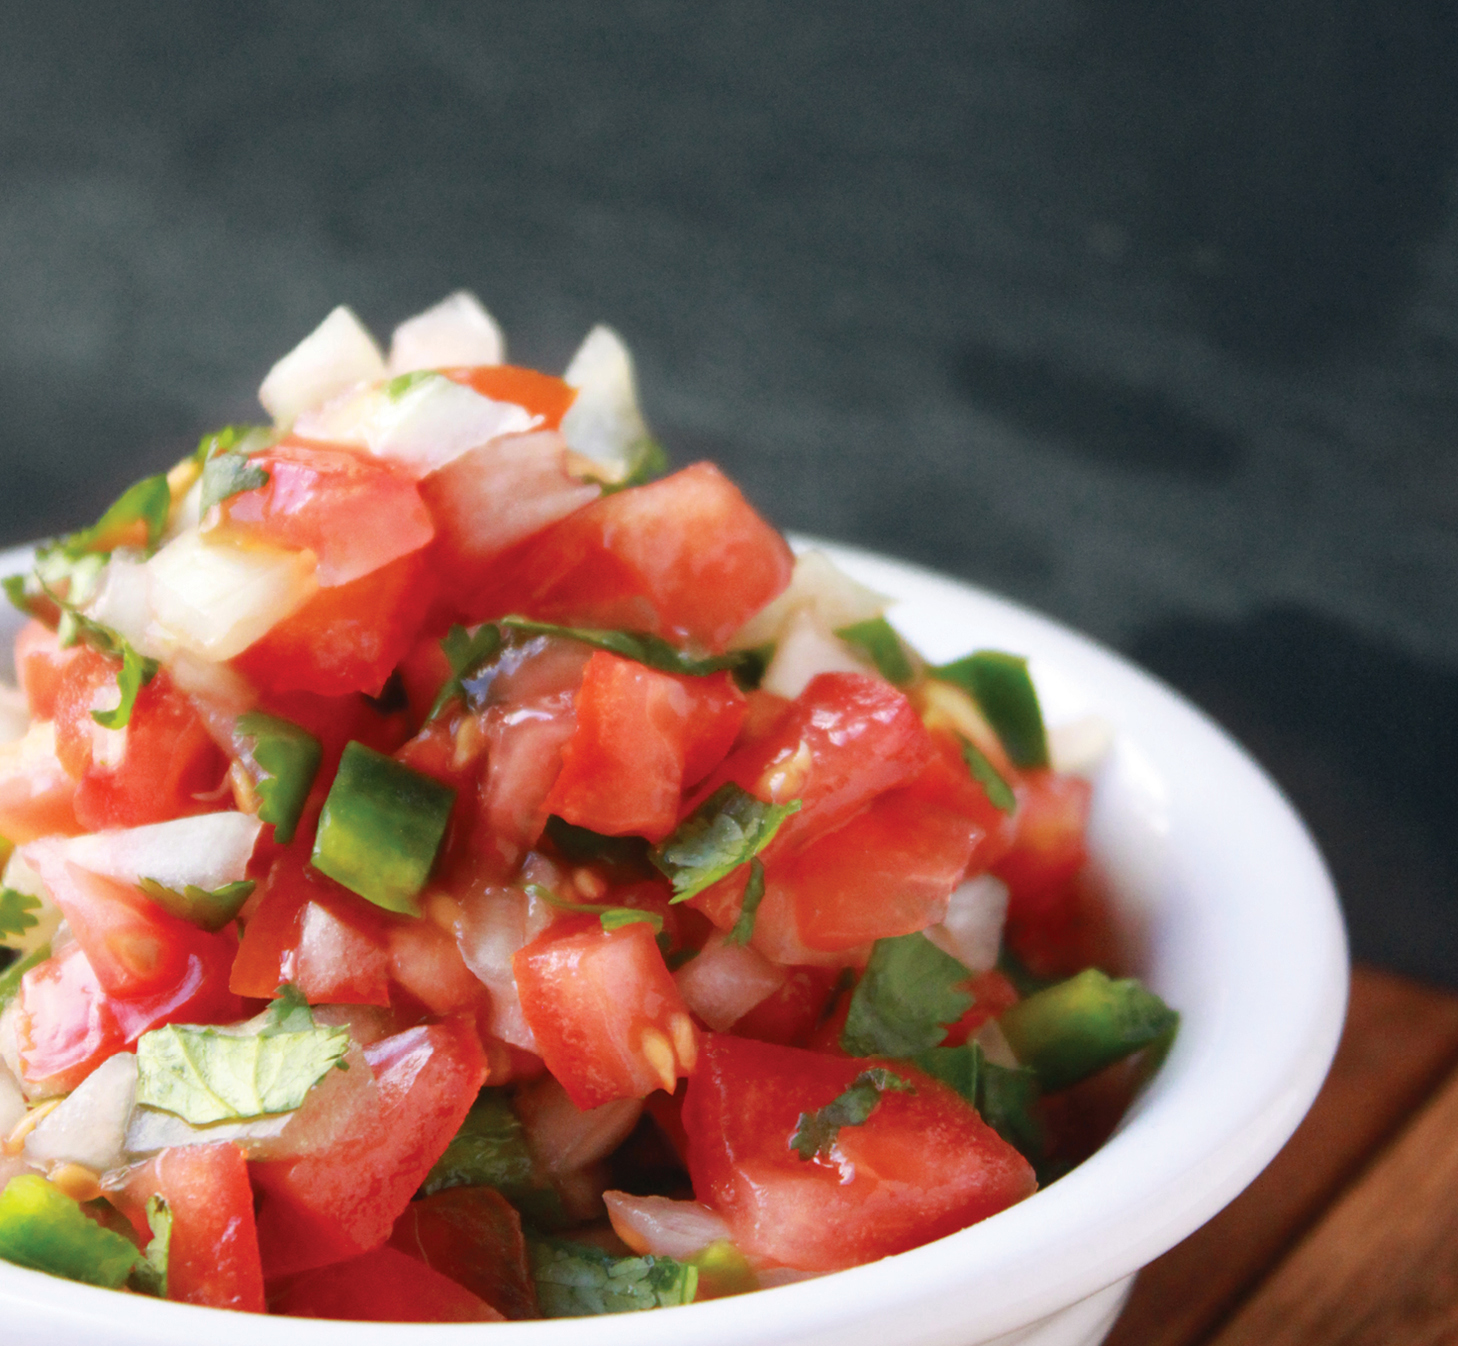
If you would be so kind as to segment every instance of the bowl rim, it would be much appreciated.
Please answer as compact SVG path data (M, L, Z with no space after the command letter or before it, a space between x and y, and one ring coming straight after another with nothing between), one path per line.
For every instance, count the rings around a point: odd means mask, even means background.
M796 537L796 547L819 546L856 578L897 597L896 626L935 659L990 645L1027 653L1044 699L1051 687L1115 720L1119 763L1110 809L1142 808L1157 864L1153 980L1167 970L1193 997L1173 1053L1107 1145L1058 1183L979 1225L867 1266L736 1298L594 1320L594 1339L605 1346L651 1346L690 1333L698 1346L760 1342L986 1341L1049 1316L1127 1277L1200 1226L1250 1182L1283 1145L1312 1102L1333 1057L1344 1017L1348 975L1345 934L1332 881L1302 821L1268 775L1210 719L1169 687L1087 636L978 586L872 552ZM8 1322L105 1341L171 1346L204 1334L217 1346L256 1346L265 1331L272 1346L402 1346L423 1331L440 1341L488 1339L503 1346L564 1346L582 1331L576 1320L489 1324L377 1324L255 1317L115 1294L0 1263L0 1302ZM25 566L31 547L0 552L0 575Z

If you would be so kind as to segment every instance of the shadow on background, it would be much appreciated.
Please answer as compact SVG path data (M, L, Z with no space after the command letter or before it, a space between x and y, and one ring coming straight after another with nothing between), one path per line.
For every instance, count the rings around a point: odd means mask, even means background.
M1120 141L1130 169L1126 200L1137 216L1129 225L1194 261L1192 294L1211 336L1249 356L1299 360L1383 326L1413 289L1425 244L1441 226L1458 135L1458 6L1444 0L1204 0L1198 4L1170 4L1160 0L1090 0L1083 82L1095 101L1098 130Z
M1327 858L1342 897L1356 956L1436 981L1451 982L1458 959L1458 770L1458 673L1426 666L1356 635L1334 622L1298 609L1280 608L1229 624L1181 617L1150 626L1129 652L1221 721L1257 758L1277 769L1280 783L1306 819Z

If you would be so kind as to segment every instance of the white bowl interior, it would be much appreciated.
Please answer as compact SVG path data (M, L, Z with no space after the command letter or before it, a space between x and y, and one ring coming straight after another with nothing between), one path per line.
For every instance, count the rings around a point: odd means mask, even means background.
M914 645L938 662L980 647L1028 653L1050 724L1095 711L1113 722L1118 737L1098 777L1090 840L1123 922L1141 934L1144 978L1183 1014L1178 1039L1161 1071L1104 1149L1049 1189L978 1226L883 1262L781 1289L674 1310L596 1319L590 1329L597 1346L674 1346L687 1335L699 1346L787 1343L881 1346L888 1341L944 1346L983 1342L1043 1318L1128 1276L1207 1220L1268 1163L1308 1107L1332 1058L1343 1017L1347 980L1346 941L1331 881L1301 822L1269 779L1214 724L1167 688L1084 637L971 586L865 553L827 546L847 571L898 600L892 619ZM490 1325L394 1326L257 1318L121 1296L0 1264L0 1317L20 1340L25 1330L98 1343L176 1346L202 1339L219 1346L404 1346L405 1342L485 1340L504 1346L556 1346L580 1340L584 1325L571 1321ZM21 620L8 610L0 618L1 668ZM0 575L23 568L26 552L0 553Z

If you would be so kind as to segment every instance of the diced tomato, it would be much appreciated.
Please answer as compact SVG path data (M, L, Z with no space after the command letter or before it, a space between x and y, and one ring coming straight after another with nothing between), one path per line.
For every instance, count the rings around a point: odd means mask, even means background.
M389 934L390 969L393 982L409 999L433 1014L462 1013L475 1015L481 1023L490 1025L490 998L486 989L464 964L455 939L432 921L407 919L392 922Z
M381 1096L379 1114L355 1119L351 1128L325 1149L298 1158L253 1163L251 1173L262 1200L258 1212L259 1241L266 1275L273 1277L304 1271L378 1248L387 1239L394 1224L462 1122L486 1077L486 1063L474 1025L468 1019L454 1018L444 1022L412 1028L372 1044L365 1052Z
M1013 847L991 869L1008 886L1010 919L1036 907L1039 898L1062 886L1081 869L1087 858L1085 835L1092 788L1084 778L1045 771L1027 772L1017 790L1019 801Z
M715 466L702 462L657 481L602 497L503 557L492 584L479 595L475 621L515 611L549 621L650 631L666 638L720 650L746 620L786 588L794 563L787 545Z
M58 759L78 782L74 800L77 821L84 830L138 826L219 808L218 788L228 765L191 703L174 687L166 671L159 671L138 693L126 728L109 730L92 719L92 710L114 707L120 698L116 680L122 664L87 648L66 666L56 697L56 743Z
M558 922L514 955L512 962L524 1013L544 1061L578 1107L585 1110L621 1098L642 1098L658 1087L672 1092L676 1078L694 1071L697 1036L680 994L662 959L650 923L635 922L607 931L596 918L571 918Z
M166 1148L153 1159L128 1170L123 1188L107 1194L132 1222L142 1239L152 1235L146 1215L146 1202L155 1195L165 1200L171 1219L167 1267L167 1299L181 1302L262 1314L266 1309L252 1194L245 1155L236 1144L223 1142Z
M16 1034L25 1080L50 1092L71 1090L104 1060L134 1042L143 1032L170 1022L201 1024L230 1022L243 1017L243 1002L227 990L226 979L236 946L231 936L221 932L189 955L177 984L150 996L114 997L104 990L78 942L26 973L22 980Z
M979 974L967 988L974 997L974 1003L955 1024L949 1026L942 1045L950 1047L963 1044L985 1023L998 1017L1020 999L1018 992L1009 979L996 968Z
M418 1259L484 1300L508 1320L534 1319L540 1316L520 1215L500 1193L489 1187L457 1187L411 1202L394 1226L389 1246Z
M275 860L254 899L230 978L230 988L239 996L270 998L282 982L293 982L311 1003L389 1005L390 977L389 929L387 919L379 910L309 866L301 849L293 846Z
M802 1114L825 1107L847 1089L868 1063L719 1035L708 1035L699 1070L690 1081L683 1114L695 1195L726 1217L736 1245L747 1254L805 1270L832 1271L909 1249L974 1223L1031 1194L1037 1185L1030 1165L949 1088L901 1062L890 1068L913 1085L915 1092L887 1091L864 1125L841 1127L830 1158L805 1161L789 1146Z
M298 611L275 626L232 662L251 683L267 692L306 691L329 697L355 692L378 695L394 668L413 644L430 607L425 553L417 550L347 583L317 591Z
M803 1047L824 1015L835 989L839 974L836 968L805 966L789 969L789 975L780 988L741 1017L731 1028L735 1036L783 1045Z
M576 390L562 379L527 368L507 365L450 368L440 371L447 377L495 401L511 403L522 407L531 414L542 416L545 429L556 429L577 396Z
M599 650L589 659L575 700L576 726L564 749L562 767L544 807L574 824L608 835L641 835L657 842L676 826L681 793L686 783L701 778L734 741L743 712L743 699L726 672L701 679L668 674Z
M318 558L317 582L328 588L350 583L428 545L435 534L431 518L412 478L388 461L345 446L312 443L290 437L250 458L250 463L268 473L265 485L230 496L219 506L230 530L289 550L312 550Z
M75 815L76 780L68 773L57 754L55 724L51 721L36 722L22 738L0 745L0 835L18 845L44 836L58 834L74 835L83 830Z
M737 747L697 789L689 808L727 781L733 781L758 798L776 802L800 800L800 810L786 819L763 858L767 866L775 856L788 854L847 821L878 794L913 781L926 770L935 751L930 735L906 697L881 678L863 674L827 673L814 678L791 707L774 721L770 734ZM738 914L747 874L740 870L691 900L721 928L730 928Z
M77 644L62 648L57 633L38 621L31 620L16 637L14 659L20 687L26 698L32 717L37 720L49 720L54 717L56 700L68 666L79 656L85 647Z
M473 1293L419 1260L386 1245L356 1257L295 1275L269 1289L271 1312L307 1318L373 1322L501 1322L504 1316Z
M443 629L450 621L469 621L479 607L478 595L492 587L497 558L599 498L601 487L571 476L565 466L566 443L553 431L499 437L469 450L421 480L419 488L434 521L437 537L431 552L431 567L438 580L438 607L430 622L432 629Z
M131 998L154 995L178 983L190 959L196 956L211 965L235 947L232 935L214 935L167 913L133 887L82 869L65 858L63 846L51 838L30 843L23 851L25 859L36 869L55 903L60 907L104 990L112 997Z

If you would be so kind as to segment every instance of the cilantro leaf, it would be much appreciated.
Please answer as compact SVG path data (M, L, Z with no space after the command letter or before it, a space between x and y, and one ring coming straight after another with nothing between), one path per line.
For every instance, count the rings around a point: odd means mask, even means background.
M263 822L274 824L275 840L285 845L291 841L322 760L322 748L318 739L290 721L258 711L251 711L239 717L234 726L235 735L251 742L248 752L261 773L254 785L260 800L258 815Z
M173 1217L166 1200L159 1195L152 1195L146 1202L146 1215L152 1235L142 1257L132 1271L130 1282L131 1288L163 1299L167 1297L168 1267Z
M452 670L452 677L442 686L426 718L433 721L454 698L466 699L464 683L501 649L502 641L500 628L493 623L482 624L474 633L459 625L453 625L440 643Z
M50 945L46 944L14 962L0 973L0 1010L2 1012L19 991L21 982L26 972L48 959L51 953Z
M830 1103L811 1113L800 1113L796 1130L789 1139L789 1146L804 1161L829 1157L842 1127L863 1125L880 1104L883 1094L889 1091L914 1093L915 1089L908 1081L884 1067L876 1066L860 1072L850 1086Z
M597 1247L549 1237L530 1241L532 1271L543 1315L548 1318L573 1317L639 1310L691 1303L697 1291L698 1269L670 1258L652 1256L617 1258Z
M437 371L431 370L417 370L398 375L385 384L384 392L390 401L397 401L413 388L422 382L443 377Z
M762 862L756 857L750 860L750 873L745 885L740 913L731 929L726 936L726 941L742 946L747 945L752 937L756 913L765 893L765 876Z
M107 711L92 710L91 716L94 721L106 728L116 730L127 727L140 690L156 676L160 666L157 660L138 654L132 646L123 640L122 645L123 666L118 675L118 686L121 693L121 700L117 707Z
M169 1025L144 1033L137 1042L138 1081L137 1102L174 1113L195 1126L227 1120L244 1120L298 1109L310 1089L332 1069L340 1066L351 1041L345 1028L315 1027L309 1014L306 1028L296 1000L286 998L282 1009L271 1009L261 1030L251 1033L222 1032L212 1027Z
M770 843L786 818L801 808L799 799L783 804L768 804L754 797L738 785L730 781L715 791L659 845L649 852L651 861L673 884L675 903L696 895L754 857Z
M8 936L19 936L38 924L38 919L29 913L40 908L40 900L32 896L7 887L0 887L0 943Z
M663 672L691 676L705 676L724 670L736 671L759 657L752 651L732 651L723 655L698 658L680 650L664 639L650 633L608 629L567 627L512 615L502 618L499 623L503 628L534 634L554 635L575 640L634 661Z
M647 861L648 842L643 838L635 836L610 836L570 823L556 815L549 815L544 832L566 859L576 864L603 863L608 865L642 867Z
M1016 812L1017 800L1013 790L987 757L969 740L963 737L961 741L961 753L971 775L983 788L990 802L1002 812L1009 814Z
M957 1021L974 1002L973 995L955 988L972 977L968 968L936 946L920 932L876 941L868 964L852 994L847 1019L839 1042L851 1056L882 1055L901 1058L940 1044L947 1034L944 1026Z
M262 1024L259 1030L260 1036L267 1037L285 1034L307 1032L315 1027L312 1011L306 997L295 984L284 982L275 989L275 998L264 1013Z
M27 1268L107 1288L116 1288L123 1284L141 1256L130 1240L90 1219L75 1200L36 1173L24 1173L12 1178L0 1194L0 1258Z
M214 890L207 890L189 883L181 893L151 878L141 877L136 885L158 906L170 914L208 931L220 931L236 918L239 911L256 886L253 880L244 880L225 884Z
M602 493L606 495L644 484L666 473L670 466L668 456L662 445L650 435L646 435L632 442L624 452L624 474L619 480L604 484Z
M108 553L116 547L133 539L134 525L141 524L146 547L154 547L165 530L171 507L171 492L166 474L158 474L134 483L106 511L95 525L62 538L54 547L74 559L88 553Z
M914 680L915 671L899 636L884 616L879 616L835 630L835 634L841 639L863 651L872 661L882 676L894 685L902 686Z
M504 1089L483 1089L456 1134L428 1174L419 1192L425 1196L459 1186L487 1186L496 1190L538 1226L555 1229L568 1223L560 1196L540 1166L526 1141L526 1133Z
M272 427L242 424L230 424L202 436L192 458L199 466L203 466L210 458L229 452L239 453L245 456L269 446L276 439L276 433Z
M200 511L205 515L214 506L236 494L261 488L270 480L268 472L250 461L246 455L235 448L213 453L204 462L201 480Z
M664 928L664 919L660 913L638 908L574 902L560 898L543 884L527 884L525 890L529 895L536 897L561 910L582 914L598 914L603 930L610 931L634 923L647 923L653 926L655 933L661 933Z
M980 707L1013 763L1022 768L1047 767L1049 760L1045 728L1037 695L1028 672L1027 659L998 651L980 651L930 670L932 676L957 686L971 695Z

